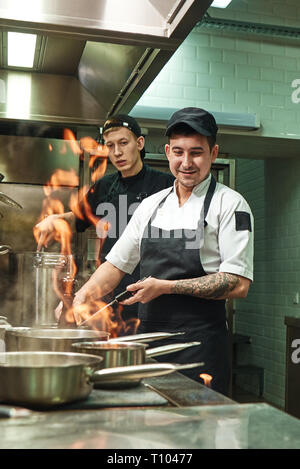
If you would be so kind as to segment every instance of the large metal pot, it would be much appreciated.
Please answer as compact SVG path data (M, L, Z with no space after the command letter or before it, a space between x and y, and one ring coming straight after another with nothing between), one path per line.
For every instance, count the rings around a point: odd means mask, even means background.
M132 342L117 342L113 343L109 342L96 341L94 342L87 342L73 343L72 348L74 352L78 353L90 354L99 356L103 358L101 365L101 368L110 368L145 364L147 358L152 358L158 356L173 353L193 346L200 345L200 342L180 343L171 344L163 346L148 349L148 344Z
M84 329L70 329L48 328L13 327L7 327L5 334L5 343L6 351L10 352L15 351L42 351L65 352L72 352L72 343L83 341L105 341L109 339L110 333L104 331L100 331Z
M199 363L181 365L164 363L154 364L148 364L99 370L103 358L94 355L70 353L44 352L5 352L0 354L0 403L13 404L33 408L47 408L85 399L89 396L92 389L92 383L97 383L98 387L106 387L110 388L129 387L138 385L141 379L145 377L166 375L180 369L184 369L199 366Z
M5 285L1 286L2 301L5 305L5 310L7 315L12 323L17 326L34 326L47 327L57 325L57 320L55 317L55 310L61 298L58 297L57 290L59 290L60 280L68 274L72 258L55 252L16 252L11 250L4 259L7 266L2 265L2 273ZM7 249L3 249L2 253L7 252Z

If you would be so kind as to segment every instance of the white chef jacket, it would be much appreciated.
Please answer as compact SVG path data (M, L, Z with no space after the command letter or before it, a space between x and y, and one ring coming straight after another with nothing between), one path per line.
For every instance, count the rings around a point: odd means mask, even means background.
M253 215L247 202L239 193L222 184L217 182L206 219L207 224L204 230L204 242L199 242L199 254L204 271L208 274L219 272L225 272L240 275L253 281ZM145 228L161 201L169 194L151 222L151 226L167 230L185 229L196 230L203 206L204 200L210 183L211 175L194 188L189 198L180 208L174 182L174 190L171 188L165 189L143 200L134 213L123 233L106 257L107 261L124 272L131 274L140 260L140 250ZM244 225L237 227L236 212L249 214L251 225L247 230Z

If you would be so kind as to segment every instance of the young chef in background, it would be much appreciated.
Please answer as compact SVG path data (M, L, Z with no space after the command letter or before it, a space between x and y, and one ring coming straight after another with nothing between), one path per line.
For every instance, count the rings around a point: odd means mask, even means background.
M209 171L218 154L218 147L216 143L217 127L214 117L206 111L198 108L185 108L174 113L168 122L166 131L169 141L165 148L171 172L177 179L172 187L161 191L143 200L118 241L107 256L107 261L100 266L82 288L76 293L73 305L77 312L88 297L99 296L99 286L103 295L114 289L126 273L131 273L140 261L141 277L152 276L127 288L134 295L123 302L128 305L140 302L139 316L141 320L140 332L159 331L185 331L185 335L173 340L201 341L201 345L170 355L171 361L182 363L204 361L206 366L182 372L196 380L202 381L198 375L205 372L212 376L211 388L224 394L228 393L230 372L228 356L227 330L224 300L228 298L246 298L253 276L253 217L248 204L240 194L217 182Z
M133 117L121 114L112 117L105 122L103 129L103 138L108 150L108 155L111 162L118 172L105 176L94 184L87 193L86 199L93 214L104 220L105 218L110 223L110 227L101 250L101 260L104 260L106 255L111 249L125 228L134 211L143 199L163 189L173 185L174 177L170 174L153 169L143 162L145 154L144 146L146 141L142 135L140 127ZM52 239L55 230L53 222L58 218L63 218L69 222L73 229L80 233L92 225L89 217L85 216L83 220L76 217L72 211L62 214L51 215L35 226L40 230L38 249L47 244ZM140 277L138 265L132 272L124 277L114 294L124 291L127 285L137 282ZM137 316L137 304L124 307L122 314L124 319ZM80 212L84 213L86 205L82 203ZM105 235L97 229L98 236Z

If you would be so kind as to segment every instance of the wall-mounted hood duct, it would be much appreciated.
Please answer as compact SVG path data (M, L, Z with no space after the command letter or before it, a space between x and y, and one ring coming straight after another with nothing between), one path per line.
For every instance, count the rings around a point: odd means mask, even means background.
M240 113L220 112L211 111L216 120L218 126L221 127L233 128L241 130L256 130L260 128L260 121L257 114ZM161 107L162 108L148 106L136 105L129 114L147 124L148 123L160 122L165 124L177 109Z
M179 46L208 9L212 0L114 0L65 0L57 3L50 0L0 0L0 27L4 33L10 30L19 32L39 34L40 54L35 63L34 72L9 70L2 61L5 54L0 54L0 119L8 119L64 123L87 125L102 125L107 116L117 112L129 112ZM24 86L30 82L23 100L13 106L11 104L13 93L8 94L8 82L18 90L17 84L13 85L15 77L22 74ZM3 35L0 35L0 46L3 45ZM22 107L26 101L26 109Z
M211 17L207 12L201 21L197 23L197 27L201 27L209 29L216 31L231 31L235 32L269 36L276 37L282 37L294 39L300 39L300 28L285 26L268 24L248 22L227 19L215 18Z

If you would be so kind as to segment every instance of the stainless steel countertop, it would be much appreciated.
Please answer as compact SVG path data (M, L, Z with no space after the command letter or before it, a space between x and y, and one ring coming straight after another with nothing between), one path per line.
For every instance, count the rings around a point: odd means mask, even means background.
M29 417L4 419L0 421L0 449L8 449L130 449L208 449L287 448L299 448L300 421L266 404L234 404L230 405L198 406L179 408L113 409L86 411L58 411L47 413L33 413Z

